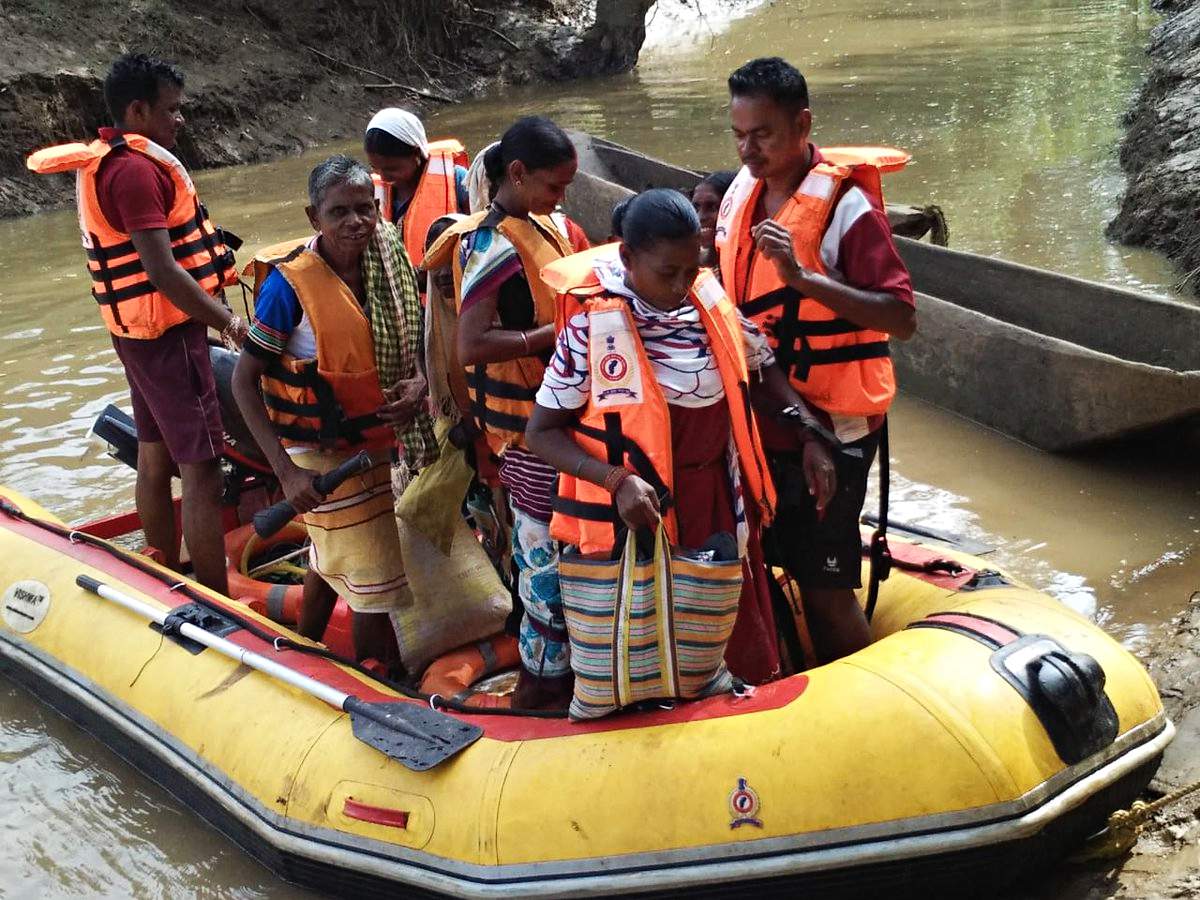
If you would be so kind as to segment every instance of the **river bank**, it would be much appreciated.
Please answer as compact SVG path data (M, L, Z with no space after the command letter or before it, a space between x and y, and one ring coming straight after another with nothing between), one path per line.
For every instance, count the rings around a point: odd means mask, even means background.
M87 5L64 0L6 0L0 7L0 41L7 50L0 60L0 218L28 214L69 201L74 183L68 176L45 178L26 172L24 158L32 150L60 140L85 138L107 121L101 83L109 62L123 51L138 48L176 60L187 76L187 127L180 141L180 155L191 168L202 169L264 161L355 135L371 112L385 105L401 105L421 111L448 106L500 84L522 84L628 71L635 63L645 35L644 17L654 0L436 0L387 0L329 5L307 0L286 4L273 0L216 0L201 6L181 0L148 0L135 4L105 0Z
M1119 157L1129 180L1118 214L1108 226L1108 235L1127 244L1148 247L1166 254L1182 268L1185 286L1200 296L1200 0L1159 0L1154 5L1167 17L1153 31L1148 51L1148 75L1127 117L1127 129Z

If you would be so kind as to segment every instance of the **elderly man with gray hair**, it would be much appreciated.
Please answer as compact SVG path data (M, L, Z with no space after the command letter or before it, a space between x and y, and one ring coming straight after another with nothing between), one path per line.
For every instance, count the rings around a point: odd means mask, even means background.
M398 230L378 215L370 172L359 162L339 154L319 163L309 176L307 217L316 235L269 248L256 257L255 319L233 377L234 394L247 424L270 463L288 500L303 515L312 543L299 632L320 640L339 594L354 611L354 642L358 659L375 658L390 668L397 662L387 613L411 603L394 512L390 466L396 453L415 472L436 459L437 447L426 405L422 314L415 275ZM323 499L315 492L313 478L366 448L376 464Z

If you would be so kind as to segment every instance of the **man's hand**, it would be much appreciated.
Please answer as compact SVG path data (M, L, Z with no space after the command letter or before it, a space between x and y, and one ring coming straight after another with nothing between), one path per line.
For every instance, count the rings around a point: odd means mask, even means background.
M381 420L395 427L402 427L408 425L420 411L422 402L427 394L427 385L424 377L418 376L412 379L403 379L384 391L388 402L378 408L377 414Z
M618 512L621 518L632 531L642 528L656 529L660 521L660 508L655 490L644 480L636 475L631 475L622 482L615 495Z
M830 452L823 442L818 440L810 440L803 445L802 458L803 470L810 494L814 497L817 511L819 516L823 515L826 507L835 494L837 483L835 466Z
M313 484L314 479L318 473L298 466L288 460L279 473L280 484L288 501L298 513L306 513L322 503L323 498L316 490Z
M752 228L751 234L760 253L773 262L781 279L787 284L795 286L795 282L801 281L810 274L795 259L791 233L784 226L773 220L767 219Z

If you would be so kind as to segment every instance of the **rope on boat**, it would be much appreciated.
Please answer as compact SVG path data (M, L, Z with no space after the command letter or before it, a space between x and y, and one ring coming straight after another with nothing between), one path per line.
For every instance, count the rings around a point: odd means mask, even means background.
M920 211L931 220L930 239L933 244L944 247L948 246L950 233L948 223L943 210L937 205L927 205Z
M161 571L139 554L128 552L104 540L77 529L71 529L29 515L7 499L0 497L0 511L9 517L49 532L74 544L85 544L101 551L147 575L172 590L209 610L235 622L238 626L262 641L273 646L276 652L288 650L325 659L350 669L410 699L429 702L431 697L404 684L381 676L355 661L342 656L322 646L299 642L265 630L230 606L217 603L179 578L177 573ZM548 710L500 709L469 706L456 700L437 696L438 709L470 715L513 715L525 717L555 719L566 718L566 710Z
M1136 800L1129 808L1115 811L1108 818L1106 828L1091 838L1086 846L1071 859L1077 862L1116 859L1129 853L1151 819L1158 812L1200 790L1200 779L1150 802Z

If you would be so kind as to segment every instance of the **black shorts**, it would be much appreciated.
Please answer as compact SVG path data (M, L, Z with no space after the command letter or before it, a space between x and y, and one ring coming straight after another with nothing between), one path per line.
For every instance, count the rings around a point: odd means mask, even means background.
M859 522L865 498L868 476L879 445L879 430L857 441L845 445L845 449L862 451L860 457L841 452L833 453L837 480L835 495L826 508L824 517L818 521L814 498L808 492L800 454L774 454L769 459L778 494L778 506L774 524L764 532L764 546L768 562L789 572L801 588L835 589L861 587L862 542Z

